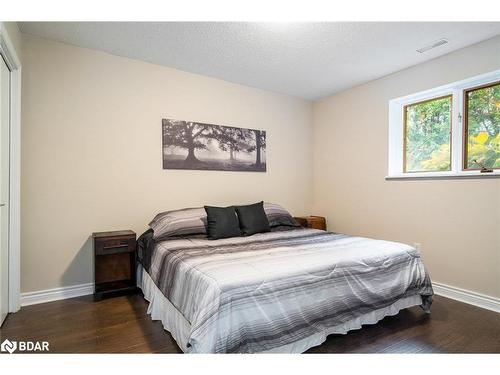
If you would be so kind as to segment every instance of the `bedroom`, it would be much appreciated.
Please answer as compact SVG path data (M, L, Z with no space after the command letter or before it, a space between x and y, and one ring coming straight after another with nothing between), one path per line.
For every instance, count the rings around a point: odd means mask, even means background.
M201 22L2 22L2 144L2 233L2 313L1 342L15 353L331 353L500 353L500 51L500 22L362 22L334 20L327 22L211 22L208 17Z

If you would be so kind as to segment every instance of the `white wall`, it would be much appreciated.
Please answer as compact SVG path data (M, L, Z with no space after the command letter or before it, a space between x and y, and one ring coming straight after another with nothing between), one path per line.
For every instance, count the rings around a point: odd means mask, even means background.
M22 191L22 291L26 292L92 282L92 252L89 237L92 232L119 229L134 229L139 235L156 213L163 210L207 204L225 205L263 200L281 203L295 214L307 213L312 203L312 159L311 140L312 104L306 101L163 67L51 41L23 34ZM162 169L161 118L172 118L267 130L267 173L250 172L176 171Z
M498 69L500 68L500 36L340 93L315 103L313 117L314 212L327 216L330 230L409 243L421 242L424 261L433 280L439 282L500 298L500 179L409 181L386 181L388 149L388 103L390 99L414 93Z

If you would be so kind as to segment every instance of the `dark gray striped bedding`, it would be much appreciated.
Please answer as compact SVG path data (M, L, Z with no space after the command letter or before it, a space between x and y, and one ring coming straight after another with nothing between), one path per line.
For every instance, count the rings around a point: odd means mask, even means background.
M214 241L203 238L186 238L158 242L154 248L149 269L150 276L161 291L191 325L191 331L188 346L192 352L220 353L269 351L301 340L375 310L389 306L403 297L422 295L423 309L429 311L433 293L431 283L418 252L413 248L404 244L336 234L312 229L297 229L284 232L273 232Z

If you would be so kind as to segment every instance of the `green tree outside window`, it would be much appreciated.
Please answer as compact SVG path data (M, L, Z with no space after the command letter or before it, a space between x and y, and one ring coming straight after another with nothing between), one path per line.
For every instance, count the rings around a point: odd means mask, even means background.
M470 90L465 93L467 114L466 116L467 142L465 160L465 169L478 169L482 165L487 168L500 168L500 82L488 87Z
M451 169L451 156L450 152L451 134L451 120L452 96L447 96L405 106L405 172L447 171Z

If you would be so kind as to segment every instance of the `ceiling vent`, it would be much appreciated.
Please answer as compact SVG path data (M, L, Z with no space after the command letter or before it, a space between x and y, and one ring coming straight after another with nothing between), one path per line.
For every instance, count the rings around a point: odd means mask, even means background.
M443 38L436 41L431 44L416 50L416 51L420 53L424 53L430 50L448 43L449 42L448 40Z

